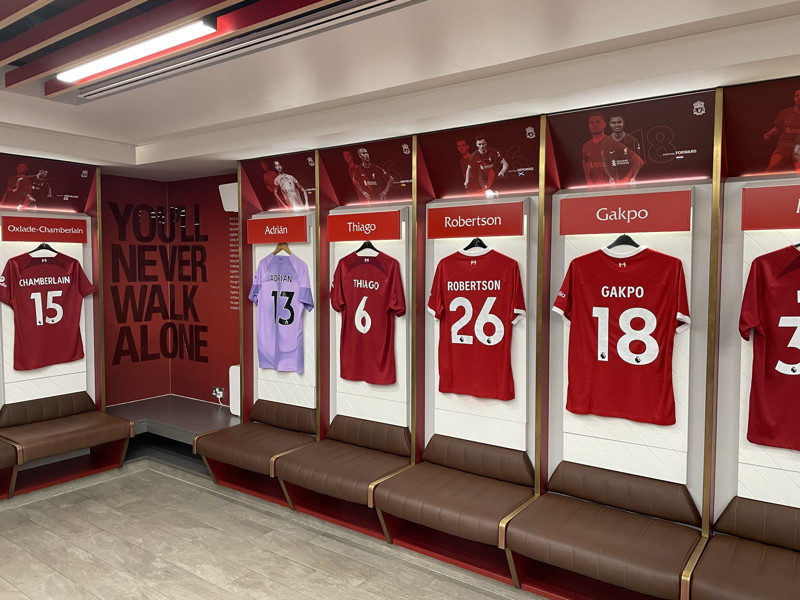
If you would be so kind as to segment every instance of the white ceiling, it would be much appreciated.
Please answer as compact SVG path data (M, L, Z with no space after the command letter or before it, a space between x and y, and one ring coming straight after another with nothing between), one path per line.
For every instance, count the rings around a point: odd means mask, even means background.
M800 2L771 0L673 0L669 2L562 0L424 0L375 17L77 106L10 91L0 91L0 151L81 161L104 166L104 172L165 180L234 172L236 160L574 108L800 74Z

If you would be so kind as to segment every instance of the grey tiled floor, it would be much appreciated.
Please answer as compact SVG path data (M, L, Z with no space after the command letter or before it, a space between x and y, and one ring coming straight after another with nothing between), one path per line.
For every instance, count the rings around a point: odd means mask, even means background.
M0 600L56 599L261 600L383 600L390 599L461 600L536 600L537 596L288 509L216 486L205 478L145 458L114 471L0 502Z

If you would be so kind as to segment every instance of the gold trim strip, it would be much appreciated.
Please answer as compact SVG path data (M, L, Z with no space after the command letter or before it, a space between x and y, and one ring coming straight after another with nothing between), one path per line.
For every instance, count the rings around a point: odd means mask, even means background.
M535 359L536 360L535 375L534 427L535 439L534 459L536 474L534 484L534 497L539 497L542 492L541 478L543 473L547 472L548 466L545 462L545 448L547 425L544 421L544 403L549 401L548 377L549 363L549 324L545 320L550 318L549 301L549 266L547 262L550 240L549 195L547 191L546 166L547 150L547 116L541 114L539 132L539 184L537 213L538 219L536 272L538 276L536 312Z
M220 431L227 428L218 428L213 430L201 433L195 436L193 440L192 446L192 450L193 454L198 454L197 449L197 441L201 438L206 436Z
M410 412L411 452L410 461L412 465L415 463L416 457L417 402L422 400L417 395L417 384L419 376L417 369L418 334L417 330L419 317L416 304L418 290L417 281L419 255L418 254L418 226L417 222L418 212L418 135L412 135L412 186L411 223L409 239L412 251L411 258L411 271L410 294L412 310L410 312L411 339L410 366L411 381Z
M243 281L245 220L243 216L242 189L242 161L237 161L237 172L238 234L239 238L238 242L239 274L239 325L240 375L239 406L240 422L245 422L244 407L244 401L246 392L245 379L245 352L244 341L245 337L244 326L245 294L244 296L245 282ZM257 397L257 390L254 383L253 398Z
M709 542L709 538L704 536L700 538L688 560L681 575L680 594L680 600L688 600L690 593L691 578L705 548Z
M315 223L316 263L315 267L317 283L316 298L318 303L323 285L327 285L320 276L322 257L321 222L320 167L320 151L315 149ZM322 381L321 348L321 339L322 311L327 310L328 306L315 309L315 341L317 357L315 379L316 387L315 391L316 423L316 440L321 441L321 385Z
M505 548L505 552L510 573L512 578L512 582L515 588L520 589L521 587L517 571L512 552L509 548Z
M204 455L200 455L205 465L207 470L211 477L213 481L216 485L220 485L217 478L206 458Z
M376 512L382 529L387 542L388 544L393 544L392 538L387 526L382 512L380 509L376 508Z
M715 110L712 191L712 203L708 291L708 328L707 332L704 447L702 524L702 532L705 537L710 536L714 507L714 487L715 471L717 392L718 388L719 324L720 299L719 293L721 266L722 220L723 200L722 177L723 88L717 88L715 92Z
M506 548L506 532L508 524L510 521L526 508L539 498L534 495L519 505L499 521L498 530L498 547L502 549Z
M287 488L283 480L279 478L278 480L281 488L284 494L284 496L291 510L296 510L293 502L290 496Z
M414 465L410 464L403 467L383 477L376 480L369 484L368 491L368 501L367 506L370 508L374 508L374 491L376 486L393 477L407 470L411 469Z
M17 465L24 464L24 446L11 439L4 436L0 435L0 441L5 442L14 447L16 451L17 457Z
M122 450L120 456L119 462L118 464L118 468L122 468L123 465L126 458L127 452L129 446L130 438L129 438L127 439L126 439Z
M107 408L106 397L106 366L105 343L105 300L102 292L105 288L104 276L102 211L101 174L100 167L96 167L95 174L96 204L97 234L97 255L96 259L98 280L96 289L100 290L97 305L99 315L96 316L95 323L99 323L100 330L99 335L94 335L95 339L99 338L99 355L95 355L95 366L100 368L99 381L101 390L96 390L96 396L99 395L101 412L105 412Z
M269 475L272 479L276 477L275 468L275 463L279 458L292 453L313 444L317 443L316 440L304 444L295 448L274 455L270 458L269 469Z
M16 485L18 470L18 466L14 465L12 469L11 477L9 485L8 495L8 499L11 499L13 497L16 490Z

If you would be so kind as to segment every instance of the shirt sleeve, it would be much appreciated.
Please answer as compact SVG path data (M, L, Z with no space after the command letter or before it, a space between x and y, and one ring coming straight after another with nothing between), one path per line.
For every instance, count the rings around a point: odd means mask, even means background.
M522 284L520 271L518 262L514 261L512 273L512 280L513 284L512 291L512 301L513 313L511 316L511 321L513 325L526 317L526 310L524 296L524 288Z
M93 293L95 289L89 280L84 270L80 265L76 263L77 276L78 282L78 290L82 297L85 297Z
M10 261L6 263L0 279L0 302L4 303L10 306L13 306L13 280L11 263Z
M396 317L400 317L404 315L406 311L406 307L402 282L400 274L399 263L395 262L393 266L391 278L391 289L389 309L393 312Z
M331 290L331 303L332 307L335 311L340 312L346 307L345 294L344 296L342 277L343 279L343 274L342 261L339 261L335 270Z
M253 280L252 286L247 298L255 304L258 305L258 297L260 292L261 286L260 282L261 276L262 265L265 263L263 259L259 264L256 270Z
M310 312L314 307L314 303L307 264L305 262L301 262L301 266L299 294L299 300L305 309Z
M567 273L561 287L557 293L553 308L553 311L561 315L565 320L569 321L571 317L572 300L571 293L572 281L574 274L574 270L573 263L570 263Z
M759 297L760 299L758 264L757 260L752 263L746 284L743 298L739 322L739 331L742 338L746 340L750 340L750 333L752 329L760 330L761 325L759 317L760 312L759 307Z
M678 323L675 331L679 333L688 329L690 325L690 315L685 276L682 262L678 261L678 265L676 271L676 292L678 300L676 318Z
M437 319L441 319L444 313L443 297L441 291L441 279L442 263L440 262L436 268L428 302L428 309L430 313L434 315Z

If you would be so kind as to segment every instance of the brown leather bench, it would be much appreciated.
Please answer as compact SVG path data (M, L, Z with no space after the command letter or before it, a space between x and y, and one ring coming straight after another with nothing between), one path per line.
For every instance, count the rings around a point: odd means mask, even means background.
M725 509L715 525L716 534L709 541L691 578L691 600L795 600L800 597L800 509L743 498L735 497Z
M84 391L3 405L0 411L0 440L13 447L16 461L14 469L19 466L41 459L48 458L80 450L92 449L92 458L87 473L122 465L129 438L134 435L133 422L98 411L91 397ZM119 449L111 458L101 458L101 449L115 442L120 442ZM14 496L15 477L11 477L8 496Z
M194 453L202 456L211 475L217 481L213 462L229 465L275 478L275 462L278 457L315 441L316 425L316 414L314 409L259 399L253 406L250 415L251 422L245 423L198 435L193 442Z
M511 520L506 531L507 556L514 571L513 552L591 578L657 598L678 600L681 594L683 571L700 540L700 516L686 486L564 461L557 468L548 485L550 492L541 496ZM515 585L519 583L514 573Z
M403 468L410 467L411 453L409 428L375 422L337 414L328 430L327 438L278 458L276 465L276 472L288 503L293 507L285 482L329 496L369 507L373 506L373 490L379 481Z
M433 436L424 451L422 462L378 485L374 497L387 540L392 541L382 513L456 536L494 546L498 546L503 518L533 496L534 470L528 455L524 452L441 435Z

